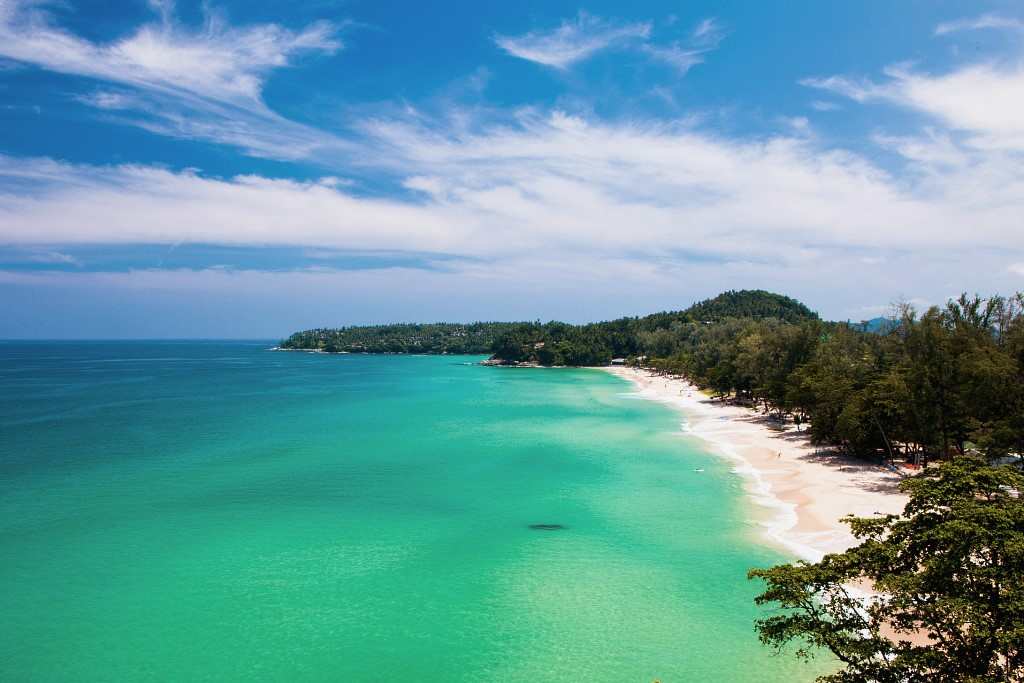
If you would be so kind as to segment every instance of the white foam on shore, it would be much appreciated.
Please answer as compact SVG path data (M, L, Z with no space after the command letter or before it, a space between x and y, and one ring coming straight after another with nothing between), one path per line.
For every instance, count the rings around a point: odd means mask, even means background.
M798 558L813 562L820 561L826 552L809 544L796 534L795 530L798 524L797 505L780 499L773 491L771 484L766 480L761 471L740 455L728 441L691 428L690 433L711 445L713 451L735 462L732 471L745 479L747 492L754 503L772 512L770 519L760 520L759 524L765 529L764 534L767 538L793 552Z
M695 428L688 419L680 424L681 431L709 444L711 453L726 458L734 463L732 471L744 479L746 492L753 503L769 511L769 518L755 521L764 528L763 535L774 544L784 548L800 559L816 563L828 552L807 542L807 535L798 534L795 530L798 524L797 505L780 499L773 491L771 485L753 464L737 452L732 443L706 429ZM667 397L640 387L624 397L655 401L669 405L687 417L690 409L684 402L673 397ZM729 421L728 416L720 416L722 420ZM629 376L617 375L631 381ZM826 533L813 535L831 535Z

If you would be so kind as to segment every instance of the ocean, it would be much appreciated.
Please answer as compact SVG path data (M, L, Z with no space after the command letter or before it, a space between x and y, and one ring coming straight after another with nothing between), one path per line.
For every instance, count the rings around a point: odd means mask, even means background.
M760 586L746 580L746 569L791 559L763 542L740 476L680 429L681 416L662 404L636 399L625 381L596 370L488 368L476 364L480 357L335 355L271 352L269 342L0 342L0 681L258 680L279 681L810 681L830 665L826 659L807 665L760 645L752 621L767 612L752 604Z

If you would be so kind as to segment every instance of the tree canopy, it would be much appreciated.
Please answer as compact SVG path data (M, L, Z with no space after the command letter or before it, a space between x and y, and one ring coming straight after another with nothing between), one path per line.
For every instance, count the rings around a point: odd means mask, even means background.
M750 571L750 578L762 579L767 586L756 602L780 607L781 611L756 623L762 642L780 649L796 642L798 657L811 657L815 647L830 650L843 665L839 672L818 678L829 683L1024 682L1024 499L1024 474L1009 466L990 467L977 458L959 457L901 483L911 498L902 514L871 518L846 518L860 544L842 553L828 555L819 563L800 562ZM850 585L867 583L879 593L874 599L859 597ZM927 643L913 642L912 633L926 635Z
M420 324L396 324L372 326L353 326L337 328L319 328L294 333L280 344L281 348L297 350L316 350L328 352L369 353L479 354L490 353L496 338L515 327L516 323L479 322L468 324L446 323Z
M871 460L904 459L925 465L931 459L978 451L993 460L1024 452L1024 297L1019 294L1011 298L964 296L918 315L911 307L903 307L878 334L864 331L862 326L808 319L793 323L773 318L728 318L711 325L685 323L640 338L641 352L648 354L646 365L665 372L682 375L716 395L761 406L764 411L810 423L811 436L816 442L838 446L850 453Z
M497 339L493 351L495 359L511 362L531 362L544 365L592 366L606 365L615 357L627 358L643 355L668 356L679 351L693 331L705 327L717 327L735 320L771 320L792 323L817 319L817 315L801 303L791 298L761 290L727 291L681 311L662 312L640 317L630 317L578 326L559 322L520 324L507 331Z

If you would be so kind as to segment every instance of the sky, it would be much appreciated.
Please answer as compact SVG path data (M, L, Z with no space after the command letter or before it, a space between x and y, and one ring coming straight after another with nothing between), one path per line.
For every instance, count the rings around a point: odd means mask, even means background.
M986 295L1024 290L1024 6L1019 1L707 2L563 2L559 0L417 2L343 1L0 0L0 338L281 338L300 328L397 321L562 320L579 322L678 309L727 289L761 288L797 297L829 319L862 320L885 314L899 300L924 309L965 291Z

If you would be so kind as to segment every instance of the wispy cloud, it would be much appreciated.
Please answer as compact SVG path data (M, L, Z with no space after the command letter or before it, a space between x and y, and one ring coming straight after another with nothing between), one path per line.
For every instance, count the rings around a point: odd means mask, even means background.
M668 45L661 45L650 43L642 44L641 49L652 58L669 66L684 76L692 67L705 62L705 54L717 48L725 33L715 18L708 18L701 21L695 28L685 42L676 41Z
M816 100L811 102L811 106L814 110L823 112L836 111L842 108L838 103L821 100Z
M0 245L0 269L19 272L88 272L103 273L145 270L188 270L197 271L215 268L234 271L255 270L274 272L329 269L338 270L390 269L399 268L440 270L448 267L449 256L435 254L424 255L409 251L349 250L295 246L262 246L192 243L172 244L135 243L121 244L65 244L59 250Z
M936 35L945 35L956 32L970 30L995 29L1002 29L1018 31L1024 31L1024 20L988 13L977 17L960 19L938 24L934 31Z
M144 127L172 134L190 135L241 146L253 154L288 157L308 149L321 136L272 112L262 100L262 89L269 72L292 64L299 55L312 53L331 54L342 48L334 23L318 22L296 31L274 24L233 27L218 13L209 9L203 25L196 29L174 23L172 2L153 0L161 21L144 25L125 38L106 44L97 43L68 32L55 24L43 3L6 0L0 4L0 57L62 73L87 77L133 89L135 98L99 93L83 96L82 101L104 109L137 109L147 115L134 122ZM186 119L197 119L194 128L180 125Z
M654 60L671 67L684 75L694 66L703 62L706 54L717 47L725 33L716 18L707 18L701 21L685 39L664 44L651 41L652 22L619 24L581 12L574 20L564 21L558 28L547 31L535 31L519 36L495 36L494 41L507 52L522 59L563 70L590 57L599 51L615 47L638 49Z
M721 34L721 29L716 19L712 17L710 18L706 18L700 22L693 32L694 39L702 39L718 36Z
M76 100L87 105L98 109L111 110L138 109L142 107L143 103L137 98L127 93L99 90L89 93L75 96Z
M683 48L678 42L667 46L643 45L643 51L654 59L671 67L681 74L685 74L694 66L703 63L705 50L698 50Z
M57 250L33 248L6 248L0 247L0 267L7 268L15 267L30 268L76 268L81 266L81 262L72 255Z
M800 84L805 86L829 91L854 100L858 102L863 102L873 98L881 98L887 94L887 90L866 79L857 80L844 76L833 75L826 77L813 77L801 79Z
M270 70L286 66L293 57L304 52L334 53L343 46L335 36L336 27L326 22L315 23L300 31L291 31L274 23L239 28L230 26L221 15L210 13L199 31L175 25L169 18L170 6L162 3L163 22L144 25L130 36L109 44L99 44L69 33L54 25L49 15L39 8L39 3L7 0L0 7L0 56L59 72L92 77L158 91L182 93L217 101L237 103L259 103L263 80Z
M563 21L556 29L532 31L518 36L496 35L493 41L510 55L557 69L565 69L592 56L599 51L645 39L650 35L652 25L648 22L626 23L616 23L596 17L581 11L575 19Z

